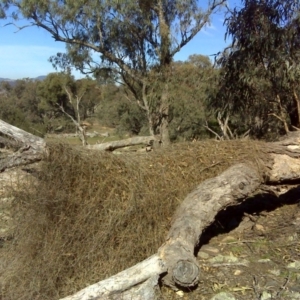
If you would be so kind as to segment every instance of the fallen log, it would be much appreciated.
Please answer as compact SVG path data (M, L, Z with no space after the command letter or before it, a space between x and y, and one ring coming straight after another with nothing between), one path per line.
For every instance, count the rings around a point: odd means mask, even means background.
M178 209L173 219L172 226L169 232L165 243L158 251L159 257L165 262L168 267L167 275L163 279L165 284L175 289L178 287L192 287L198 284L200 277L200 269L198 265L194 254L194 250L197 245L202 232L206 228L213 222L216 214L227 207L235 204L248 197L258 189L261 183L259 173L253 168L245 164L239 164L230 168L217 177L205 181L198 186L194 191L189 194Z
M259 150L266 152L266 158L261 161L240 163L233 166L218 176L204 181L193 191L187 196L175 213L166 241L158 250L157 254L136 265L116 275L92 285L62 300L93 299L155 299L155 289L159 280L174 289L191 288L198 284L201 277L200 268L194 254L195 249L203 232L214 220L218 212L225 210L228 206L237 205L247 198L259 193L274 193L272 186L280 184L298 184L300 177L300 133L296 132L287 136L284 140L273 143L266 144L264 148ZM39 138L35 139L31 135L27 136L21 132L19 141L32 142L29 146L39 154L37 155L41 160L41 153L45 153L46 146L44 141ZM3 128L7 128L4 123L0 123L0 133ZM17 135L5 131L17 140Z
M105 299L110 296L118 294L119 299L124 299L124 292L140 283L150 279L157 275L166 274L163 279L164 284L169 286L176 290L180 287L191 287L197 284L200 278L200 269L196 261L194 254L194 249L198 242L202 231L213 222L215 216L219 210L248 196L259 187L260 183L259 176L255 170L243 164L233 166L219 176L203 182L191 193L185 199L175 215L173 223L168 235L166 243L159 249L157 254L138 264L107 279L90 286L71 296L61 299L62 300L88 300ZM131 299L140 299L133 293ZM152 286L146 294L151 295ZM150 300L154 298L146 298Z
M8 156L4 159L1 159L0 164L0 172L2 172L6 169L18 166L25 165L33 163L42 159L46 152L46 145L45 140L41 138L31 134L27 132L0 120L0 133L7 137L8 137L16 142L21 145L19 150Z
M271 192L270 187L273 184L290 183L296 183L300 178L300 136L298 132L294 132L285 139L281 141L269 144L265 150L270 156L268 160L257 164L238 164L230 168L217 177L204 181L191 193L186 198L181 204L173 218L173 222L165 243L158 251L158 255L166 264L168 268L167 275L163 278L163 282L174 289L178 287L192 287L198 284L200 276L200 269L196 261L194 254L194 250L198 242L202 232L213 222L217 213L229 206L235 205L244 200L252 195L265 191Z
M122 148L129 146L132 146L144 144L145 146L152 145L155 139L155 137L147 136L136 136L138 137L134 137L126 139L109 142L93 145L86 146L90 149L98 150L113 151L117 149Z

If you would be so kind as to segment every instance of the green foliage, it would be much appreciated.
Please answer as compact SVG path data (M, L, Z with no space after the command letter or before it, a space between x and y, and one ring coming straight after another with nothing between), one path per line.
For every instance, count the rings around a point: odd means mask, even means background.
M71 89L74 89L74 78L66 74L60 73L51 73L45 78L43 82L39 85L37 93L40 100L39 106L39 110L44 114L49 115L62 114L60 107L62 107L72 114L71 109L72 109L69 105L69 100L66 92L64 88L66 86L71 86Z
M34 134L38 135L42 135L45 133L45 129L41 121L41 117L38 110L38 99L36 93L38 82L27 79L18 80L12 85L11 83L5 82L2 83L0 88L1 92L0 97L0 118L5 121L13 125L21 128Z
M170 133L171 140L181 139L188 140L198 139L209 134L203 126L208 118L207 113L206 101L209 90L213 88L212 85L217 72L213 67L208 56L196 55L190 56L186 62L177 62L172 65L172 73L170 77L169 90L171 100L170 111Z
M221 68L221 73L218 92L214 96L211 103L215 108L227 111L234 115L238 115L252 128L252 132L260 135L264 134L270 130L274 131L281 123L287 128L292 126L299 127L300 115L298 108L300 91L298 84L300 77L299 61L300 57L299 45L300 41L298 32L300 28L299 1L291 0L284 1L276 0L242 0L244 6L240 9L236 8L230 12L225 22L227 26L227 35L233 38L232 46L225 51L218 57L217 61Z
M0 97L0 118L4 121L23 129L27 129L29 128L29 124L26 120L26 116L24 112L19 108L14 105L14 103L2 97Z
M63 113L61 108L75 119L77 119L79 111L80 120L83 120L94 115L96 107L98 106L102 98L98 83L94 80L86 78L87 79L76 80L67 74L57 73L52 73L47 76L44 81L35 81L27 79L18 80L13 83L3 82L0 86L0 118L9 123L37 135L44 135L45 133L52 132L57 130L69 132L74 132L74 124L67 115ZM77 107L77 99L79 101Z
M75 97L82 97L80 100L79 111L80 115L83 120L94 115L96 107L99 105L102 100L102 95L100 90L101 88L96 81L89 78L85 78L83 79L77 80L75 83L75 91L72 92L75 94ZM75 106L75 103L73 103L73 106Z
M79 123L83 120L93 115L96 107L99 103L101 99L101 95L99 91L97 82L88 78L79 80L76 81L73 76L63 73L51 73L46 77L44 81L39 84L37 92L39 99L39 103L38 108L43 117L44 120L47 124L48 131L52 131L56 127L55 122L58 118L63 119L67 119L71 124L71 117Z
M97 109L96 115L98 116L99 123L105 126L116 128L117 131L120 135L129 134L137 135L140 134L142 128L147 127L147 121L143 110L139 107L135 101L130 101L126 95L124 88L111 84L107 85L102 85L100 88L102 100Z
M170 136L171 140L185 140L198 139L209 134L203 126L207 118L206 98L208 90L213 88L214 79L217 73L212 64L207 56L199 55L194 55L184 62L176 62L171 64L171 72L168 79L168 94L170 101L169 119L170 125ZM133 134L145 134L148 126L147 121L142 110L130 96L126 94L126 88L110 85L112 86L102 86L103 100L98 108L97 115L100 123L106 126L115 127L120 134L128 133ZM157 74L153 71L148 93L151 97L149 100L154 107L159 100L160 94L163 87L157 78ZM155 123L155 113L153 118Z
M3 120L35 134L41 135L52 132L74 132L74 125L70 118L62 112L61 107L76 120L78 110L80 121L90 117L97 118L100 125L115 128L119 135L146 135L149 130L149 124L143 108L137 103L127 87L104 82L100 79L94 80L87 78L76 81L71 75L60 73L51 73L43 81L39 82L28 80L18 80L14 86L2 82L0 101L1 110L0 116ZM217 71L213 67L208 57L200 55L193 55L185 62L171 63L171 72L168 79L168 95L170 102L169 117L171 140L185 140L198 139L209 134L203 126L207 118L206 105L207 91L213 88L213 81ZM159 101L160 93L164 86L158 79L155 69L148 83L148 93L150 102L154 107ZM152 116L155 123L158 112ZM77 109L77 99L79 104Z

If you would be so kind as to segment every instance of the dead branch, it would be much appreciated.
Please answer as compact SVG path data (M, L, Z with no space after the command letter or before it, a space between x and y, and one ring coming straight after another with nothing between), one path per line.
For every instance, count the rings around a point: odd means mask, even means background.
M161 259L156 255L154 255L134 266L115 275L109 278L94 284L82 290L71 296L66 297L60 300L80 300L113 299L142 299L140 300L149 299L154 299L153 289L158 283L158 275L166 272L166 267ZM126 292L124 292L135 286L137 286L137 290ZM146 282L148 283L141 287L136 285ZM151 279L150 286L147 280Z
M205 128L216 136L217 139L221 140L222 139L220 135L213 130L208 126L208 122L206 120L206 125L203 125L204 129Z
M4 159L0 159L0 173L6 169L11 168L16 166L25 165L41 160L46 152L46 142L41 138L24 131L1 120L0 121L0 133L3 135L8 137L14 141L19 145L20 149L13 154L8 156ZM157 137L151 136L139 136L122 140L93 145L88 146L89 149L109 151L113 151L120 148L137 145L144 144L148 146L152 146ZM71 116L70 116L74 123L77 124L77 121ZM83 131L85 131L83 127L79 124L78 128L82 128ZM7 146L12 143L6 143ZM62 111L65 110L61 107ZM4 141L5 139L1 140Z

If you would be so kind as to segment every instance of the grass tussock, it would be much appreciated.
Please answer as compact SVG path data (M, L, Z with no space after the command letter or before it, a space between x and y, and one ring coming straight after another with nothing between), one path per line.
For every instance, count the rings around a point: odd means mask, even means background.
M50 144L49 156L42 165L38 181L16 193L12 209L14 218L14 240L1 249L5 256L6 270L0 277L2 284L2 299L8 300L57 299L66 296L135 264L153 254L163 242L175 210L189 192L205 179L216 176L234 163L247 160L257 162L261 154L262 144L254 142L231 141L227 142L203 141L201 142L174 145L168 149L142 155L134 154L115 155L110 153L85 151L60 144Z

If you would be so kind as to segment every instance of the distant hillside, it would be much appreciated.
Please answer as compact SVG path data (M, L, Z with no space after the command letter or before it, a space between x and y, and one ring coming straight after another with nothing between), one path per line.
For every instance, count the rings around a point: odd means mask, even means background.
M43 75L41 76L39 76L33 79L33 80L37 80L40 81L44 80L47 76Z
M27 79L28 78L24 78L15 80L7 78L1 78L0 76L0 83L4 81L9 83L13 86L17 80ZM29 78L30 80L37 81L41 81L45 79L47 77L44 75L40 75L42 76L39 76L35 78Z
M29 79L34 80L41 81L45 79L47 77L44 75L40 76L39 76L35 78L29 78ZM5 81L10 82L14 82L18 80L16 80L15 80L7 78L1 78L0 76L0 82ZM26 79L28 78L21 78L23 79L17 79L19 80Z
M0 82L5 81L13 81L13 80L6 78L0 78Z

